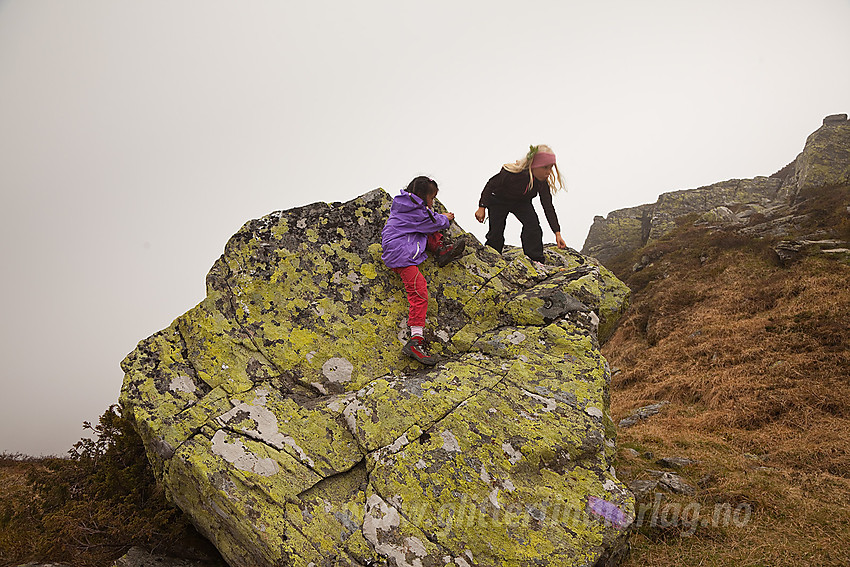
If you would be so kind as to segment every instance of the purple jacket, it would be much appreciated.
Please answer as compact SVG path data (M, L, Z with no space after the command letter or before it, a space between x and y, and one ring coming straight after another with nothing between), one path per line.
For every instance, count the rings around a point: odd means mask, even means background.
M391 207L390 215L382 232L382 259L389 268L405 267L422 263L427 257L425 251L428 235L448 227L451 223L446 216L433 212L426 207L422 199L402 189L399 195L394 198Z

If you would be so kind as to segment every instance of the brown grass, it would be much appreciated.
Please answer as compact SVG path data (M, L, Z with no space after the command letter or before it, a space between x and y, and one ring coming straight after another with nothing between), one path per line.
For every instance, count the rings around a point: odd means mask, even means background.
M18 455L10 455L3 453L0 457L0 493L4 505L0 509L0 525L5 524L15 515L20 515L24 521L32 521L26 515L25 502L31 500L32 492L28 485L27 480L28 471L34 466L32 462ZM22 540L14 530L2 529L0 533L0 565L8 565L12 558L27 557L31 550L27 540Z
M164 493L156 484L141 441L128 420L122 417L118 408L113 406L102 415L98 426L84 425L96 435L94 439L86 438L74 445L67 458L33 458L20 455L0 454L0 566L17 565L28 562L54 562L84 567L110 565L132 546L140 546L153 551L191 558L219 559L210 543L198 535L183 514L166 501Z
M617 421L636 408L665 399L672 403L660 414L620 432L619 446L636 448L641 456L620 455L618 468L623 479L648 478L647 469L662 469L654 460L662 456L681 456L700 460L680 473L693 486L703 481L695 496L671 498L684 506L693 501L708 510L721 500L752 505L752 519L744 526L700 527L689 536L679 529L641 529L633 538L633 552L626 566L695 565L729 566L752 565L850 565L850 388L850 265L819 256L809 257L785 270L775 265L766 252L767 244L687 229L677 233L677 247L667 246L652 266L636 274L620 273L622 279L639 279L632 307L603 351L612 366L620 369L612 381L612 414Z

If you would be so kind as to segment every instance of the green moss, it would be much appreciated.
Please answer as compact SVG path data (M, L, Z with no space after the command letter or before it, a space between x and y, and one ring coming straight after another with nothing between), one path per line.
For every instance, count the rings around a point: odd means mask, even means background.
M198 369L198 377L211 388L222 387L232 394L250 389L253 385L252 379L269 378L278 374L276 370L252 342L251 337L222 315L215 305L224 300L219 293L211 293L201 304L178 319L177 324L181 336L185 338L189 361L194 369Z
M286 514L296 531L304 536L304 541L309 543L309 549L298 549L298 557L308 558L317 552L322 558L343 554L360 564L375 564L381 560L363 536L362 529L366 501L364 489L366 482L365 469L361 467L352 471L352 474L336 476L323 482L304 494L296 501L292 501L286 504ZM301 543L300 548L306 547Z
M412 381L406 378L381 379L371 382L358 393L357 402L350 407L351 411L347 415L354 425L359 441L368 452L390 445L407 433L407 442L415 441L411 428L426 429L471 396L485 388L491 387L502 378L501 374L495 374L480 365L478 361L470 357L463 357L456 361L449 362L420 380Z

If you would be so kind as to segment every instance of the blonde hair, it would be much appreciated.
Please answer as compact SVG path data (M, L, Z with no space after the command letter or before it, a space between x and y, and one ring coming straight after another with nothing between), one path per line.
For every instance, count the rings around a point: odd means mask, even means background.
M512 163L503 164L503 167L511 173L519 173L527 169L529 173L529 183L525 191L530 190L534 183L534 179L530 167L534 157L538 152L554 154L554 152L549 146L541 144L536 146L529 146L529 152L522 158ZM562 189L566 189L557 165L555 164L547 179L550 189L553 194Z

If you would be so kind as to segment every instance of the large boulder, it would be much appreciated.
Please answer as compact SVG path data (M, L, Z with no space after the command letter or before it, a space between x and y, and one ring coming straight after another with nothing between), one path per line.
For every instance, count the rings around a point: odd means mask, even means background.
M535 269L516 248L501 257L453 224L451 237L468 239L466 256L440 270L430 258L422 266L431 295L428 317L432 349L443 362L427 369L400 354L406 335L407 303L399 277L381 263L380 233L389 212L390 197L380 188L346 203L318 203L250 221L232 237L207 277L207 298L163 330L146 339L122 362L125 376L120 400L143 438L150 459L165 490L233 566L483 565L524 566L609 565L621 550L634 513L634 499L612 469L615 430L608 412L610 371L598 348L628 303L628 288L601 266L573 250L547 249L547 271Z

